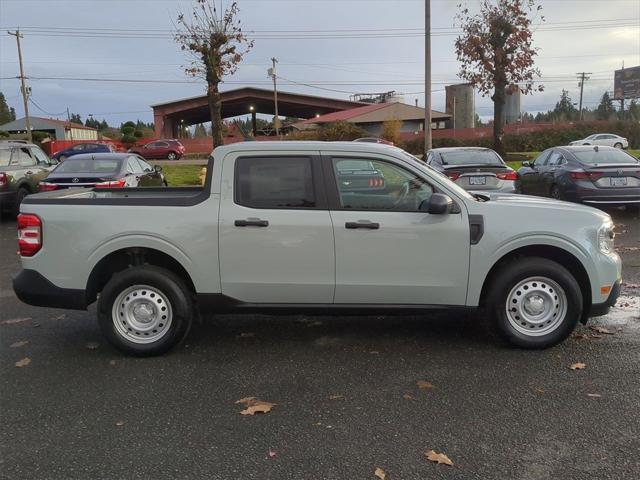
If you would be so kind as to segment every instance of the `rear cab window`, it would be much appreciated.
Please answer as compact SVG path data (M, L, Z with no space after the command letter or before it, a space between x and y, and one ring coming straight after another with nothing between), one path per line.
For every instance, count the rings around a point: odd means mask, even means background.
M302 209L316 208L318 205L314 183L314 177L311 157L297 156L276 156L272 157L240 157L235 160L235 203L249 208L268 209Z

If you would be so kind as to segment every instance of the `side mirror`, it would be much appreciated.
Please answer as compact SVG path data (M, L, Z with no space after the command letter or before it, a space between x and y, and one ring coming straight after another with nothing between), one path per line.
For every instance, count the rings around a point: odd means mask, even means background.
M522 162L522 166L525 167L530 167L531 165L530 161L526 161L526 160Z
M430 214L438 215L447 214L451 212L453 208L453 200L447 195L439 193L433 193L429 199L423 202L420 206L420 210L425 210Z
M158 172L162 172L163 169L162 166L158 165L154 165L154 167L153 165L154 171Z

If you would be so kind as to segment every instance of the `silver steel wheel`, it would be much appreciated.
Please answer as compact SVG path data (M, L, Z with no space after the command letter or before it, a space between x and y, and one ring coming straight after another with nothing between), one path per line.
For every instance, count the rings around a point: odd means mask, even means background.
M507 297L506 312L510 325L517 331L528 336L542 336L554 331L561 325L567 313L568 300L565 292L555 281L544 277L530 277L519 282L510 292Z
M175 153L171 152L169 153L167 158L170 160L175 160L177 157Z
M165 336L170 329L172 321L172 308L167 296L154 287L146 285L134 285L121 292L114 303L112 310L112 321L118 334L129 341L139 344L147 344L155 342Z

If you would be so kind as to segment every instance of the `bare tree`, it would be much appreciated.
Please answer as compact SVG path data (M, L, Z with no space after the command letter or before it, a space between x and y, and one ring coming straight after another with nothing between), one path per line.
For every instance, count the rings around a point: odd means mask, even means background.
M232 2L224 11L217 11L214 0L197 0L190 15L178 14L175 39L182 49L193 57L190 66L184 69L189 76L204 78L207 83L207 95L212 125L213 145L215 147L223 144L223 131L219 85L223 80L224 76L234 74L243 57L253 46L253 41L250 41L242 31L238 17L239 9L236 2Z
M505 119L504 110L508 89L518 89L525 94L544 90L542 85L534 86L533 80L534 76L540 76L539 70L534 67L534 58L537 54L537 49L533 47L531 26L535 15L541 10L541 6L536 6L536 0L481 0L479 13L471 14L468 8L458 4L460 10L456 17L456 21L462 29L462 34L455 43L457 57L461 64L459 75L477 88L482 95L492 94L494 105L494 148L502 154L504 153L503 136Z

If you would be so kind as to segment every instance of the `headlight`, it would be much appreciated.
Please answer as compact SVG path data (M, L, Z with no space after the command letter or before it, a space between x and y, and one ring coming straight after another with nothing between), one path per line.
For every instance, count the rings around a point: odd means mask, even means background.
M597 242L598 240L598 247L601 252L607 254L611 254L614 250L614 237L615 239L614 226L610 223L605 223L599 228Z

